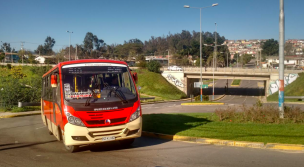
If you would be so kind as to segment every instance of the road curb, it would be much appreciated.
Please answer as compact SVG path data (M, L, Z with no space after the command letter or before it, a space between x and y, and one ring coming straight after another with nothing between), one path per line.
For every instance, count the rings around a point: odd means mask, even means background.
M224 103L181 103L181 105L188 106L193 106L206 105L224 105Z
M177 141L188 142L196 143L201 144L206 144L222 146L242 147L247 148L265 149L276 150L297 151L303 151L304 154L304 145L290 144L269 143L265 145L263 142L254 142L240 141L224 140L218 139L202 138L185 136L171 135L169 135L157 133L143 131L141 136L157 138L161 139Z
M219 97L214 100L210 100L213 101L217 101L225 97L227 95L225 94Z

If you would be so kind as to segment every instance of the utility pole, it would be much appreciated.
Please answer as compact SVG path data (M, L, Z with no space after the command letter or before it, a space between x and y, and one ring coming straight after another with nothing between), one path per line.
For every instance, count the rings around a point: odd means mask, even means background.
M279 114L280 118L284 118L284 53L285 35L285 27L284 4L284 0L280 0L280 7L279 26Z
M23 60L24 54L23 43L25 43L21 41L21 45L22 55L21 54L22 58L22 63L23 65Z
M214 47L215 55L214 53L215 57L215 71L217 71L217 54L216 56L217 50L217 23L215 23L215 49Z
M213 67L214 65L213 70L213 94L212 92L213 96L212 94L212 100L214 100L214 89L215 85L214 80L214 70L216 67L216 49L217 51L216 42L217 41L216 34L216 28L217 24L215 22L215 44L214 48L213 63Z
M262 57L261 50L260 51L260 58L259 56L260 60L260 67L262 70L262 66L261 61Z
M79 59L78 58L77 53L77 47L78 47L76 43L76 49L75 60Z

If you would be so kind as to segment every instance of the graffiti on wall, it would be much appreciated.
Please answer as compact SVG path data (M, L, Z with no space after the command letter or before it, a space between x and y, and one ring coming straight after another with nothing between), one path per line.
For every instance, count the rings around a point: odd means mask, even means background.
M297 74L288 74L288 76L285 76L284 79L284 87L285 87L297 79L299 75ZM277 81L272 81L270 82L269 91L269 95L273 94L279 90L279 80L275 80Z
M167 80L171 82L176 86L182 88L184 88L184 86L183 82L172 75L170 74L162 74Z

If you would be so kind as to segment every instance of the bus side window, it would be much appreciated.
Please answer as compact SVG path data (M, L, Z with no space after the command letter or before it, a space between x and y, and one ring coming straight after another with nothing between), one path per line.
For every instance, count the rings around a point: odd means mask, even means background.
M60 89L61 91L60 80L58 73L57 76L57 87L55 88L56 90L56 101L59 106L60 108L61 106L61 93Z

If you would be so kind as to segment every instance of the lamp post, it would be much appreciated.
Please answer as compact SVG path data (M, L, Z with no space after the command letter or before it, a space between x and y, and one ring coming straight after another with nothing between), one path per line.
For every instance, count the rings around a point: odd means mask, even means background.
M70 56L70 52L71 40L71 33L72 33L74 32L67 31L68 34L69 32L69 62L71 60Z
M191 7L188 5L184 5L184 8L191 8L200 9L200 96L201 98L200 98L202 102L202 85L201 86L202 82L202 36L201 32L202 34L201 21L201 10L205 8L214 7L218 5L218 3L214 3L216 4L212 4L212 6L202 7Z
M212 100L214 100L214 76L215 62L215 56L216 52L214 51L213 60L212 58L213 64L212 62L213 66L212 64L213 68L213 93ZM207 46L214 47L214 49L215 51L216 46L212 46L205 44L203 45ZM226 46L224 45L219 45L222 46Z

